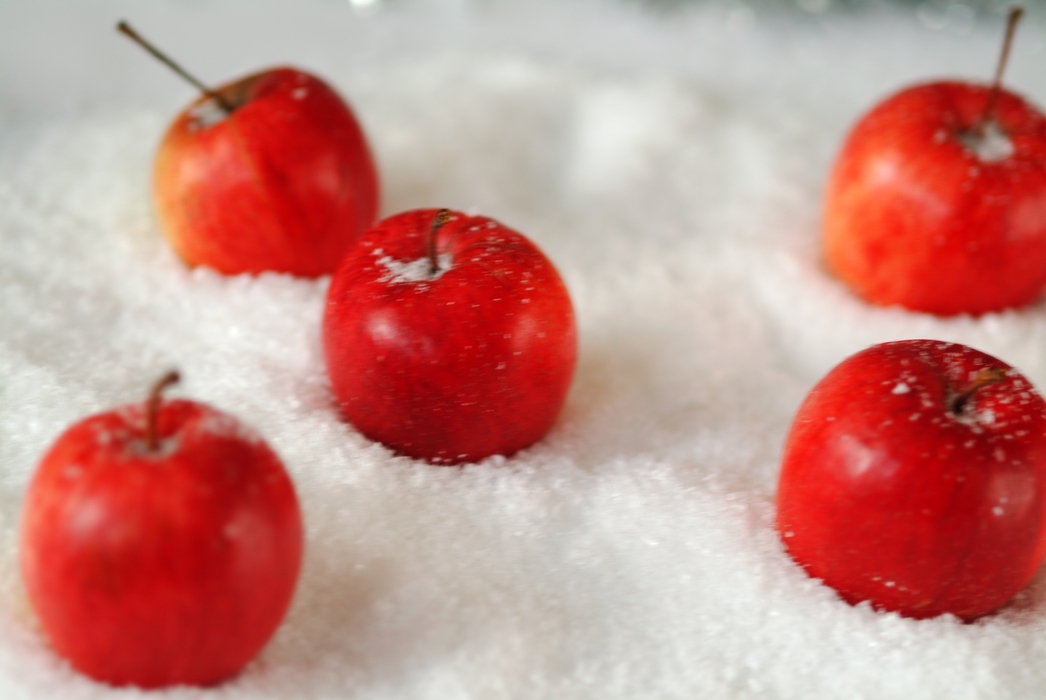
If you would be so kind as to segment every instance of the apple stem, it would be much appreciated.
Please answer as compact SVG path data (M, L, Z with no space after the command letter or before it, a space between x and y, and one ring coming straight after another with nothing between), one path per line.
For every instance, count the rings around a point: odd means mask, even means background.
M451 210L443 208L439 210L435 215L430 226L429 235L427 243L427 250L429 262L429 272L430 276L435 276L440 270L436 246L436 235L439 229L449 221L451 217Z
M991 119L999 94L1002 88L1002 79L1009 55L1015 33L1016 27L1024 12L1023 6L1015 5L1009 9L1006 32L1001 53L992 85L985 108L973 131L979 137L983 137L986 128Z
M1002 381L1007 377L1005 369L998 367L993 367L980 370L968 388L950 401L949 411L954 415L960 415L973 395L979 390Z
M157 426L157 418L160 406L162 392L168 387L180 381L180 375L176 369L165 374L155 383L151 389L146 402L146 422L145 427L147 450L154 452L158 449L159 445Z
M207 96L214 100L227 115L232 113L235 108L232 104L217 92L207 86L190 74L179 65L136 32L126 21L121 20L117 26L117 30L129 37L187 81Z

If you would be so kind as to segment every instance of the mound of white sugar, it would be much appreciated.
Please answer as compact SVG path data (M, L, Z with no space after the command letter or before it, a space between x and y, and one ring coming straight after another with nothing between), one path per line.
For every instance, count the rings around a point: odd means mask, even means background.
M813 0L768 9L731 3L648 7L624 1L348 2L24 2L0 3L0 697L86 699L139 697L85 680L55 656L37 631L18 578L15 537L24 487L43 451L67 425L86 414L143 398L151 382L175 366L186 381L170 393L209 402L254 426L283 457L299 489L307 527L306 561L293 608L271 644L243 675L216 689L175 689L166 698L797 698L1025 698L1046 696L1046 581L1041 576L1010 607L973 625L948 618L914 621L846 605L784 554L772 526L778 460L792 414L813 383L843 357L874 342L920 336L963 342L1003 358L1046 388L1046 307L954 320L866 306L822 271L818 243L820 193L834 152L851 123L877 100L913 81L946 76L991 77L1003 23L1001 13L892 5L856 12ZM397 457L340 421L333 409L320 353L319 324L326 284L273 275L229 278L183 267L163 241L153 217L148 184L152 153L168 120L194 95L112 28L122 16L213 83L282 62L316 71L350 98L374 146L382 177L384 214L421 206L458 208L491 216L532 237L559 267L575 301L581 337L578 371L564 413L548 438L520 455L462 468L436 467ZM1046 9L1034 5L1018 37L1007 80L1032 100L1046 103Z

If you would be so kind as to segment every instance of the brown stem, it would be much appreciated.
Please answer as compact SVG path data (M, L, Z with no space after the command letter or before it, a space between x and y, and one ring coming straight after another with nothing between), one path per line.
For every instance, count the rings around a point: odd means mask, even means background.
M1023 6L1013 5L1009 11L1006 31L1001 53L994 78L985 109L974 128L974 133L979 137L983 137L987 125L990 121L1000 92L1002 88L1002 77L1007 63L1017 24L1022 17L1024 12Z
M158 380L151 389L146 402L146 419L145 428L147 449L154 452L159 448L159 442L157 431L157 418L160 406L162 392L168 387L180 381L180 375L176 370L172 370Z
M955 415L960 415L963 411L966 405L976 392L986 387L1003 381L1006 377L1006 370L999 367L993 367L980 370L969 387L950 401L949 408L950 412Z
M219 93L210 88L197 79L135 31L126 21L121 20L117 26L117 30L129 37L187 81L207 96L214 100L226 114L230 114L234 111L235 107Z
M451 217L451 210L443 208L439 210L435 215L430 226L429 235L427 243L427 250L429 262L429 272L430 276L435 276L439 271L439 265L436 247L436 235L439 229L449 221Z

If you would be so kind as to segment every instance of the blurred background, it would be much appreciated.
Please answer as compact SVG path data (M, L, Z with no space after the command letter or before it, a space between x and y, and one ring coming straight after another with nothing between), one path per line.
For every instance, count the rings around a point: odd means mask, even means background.
M384 33L418 32L416 44L421 51L465 37L471 42L483 41L481 35L464 30L461 23L481 20L486 13L521 13L520 29L534 49L560 45L550 41L542 47L541 36L566 31L578 33L578 50L583 50L583 36L590 27L584 21L563 27L543 25L550 13L532 12L540 6L556 9L560 16L583 13L595 6L621 5L669 24L684 22L689 14L715 15L725 30L733 32L759 26L808 27L839 31L885 15L906 17L912 26L933 33L962 38L981 28L999 33L1009 2L1002 0L659 0L305 0L293 3L270 0L95 0L84 2L53 0L0 0L0 119L14 119L18 114L60 111L119 100L148 100L170 93L170 83L157 72L130 90L124 88L158 68L134 55L135 49L111 30L118 18L127 18L207 80L221 80L281 57L321 68L330 51L326 39L345 35L353 54L383 59L381 48L395 43L395 52L402 53L404 44ZM429 14L434 18L430 35L415 23L406 28L394 22L373 21L380 16ZM1042 53L1041 31L1025 30L1017 43L1016 52ZM1046 27L1046 0L1029 0L1025 24ZM265 15L247 31L239 30L243 16ZM302 45L314 34L317 56L302 55ZM295 47L294 56L280 48L284 44ZM491 36L490 43L495 46L504 36ZM90 85L89 93L77 88Z

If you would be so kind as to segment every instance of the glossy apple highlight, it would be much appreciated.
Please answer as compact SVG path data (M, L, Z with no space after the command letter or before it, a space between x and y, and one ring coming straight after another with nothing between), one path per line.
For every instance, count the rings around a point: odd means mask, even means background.
M323 322L323 344L332 388L343 415L361 432L403 454L440 463L473 462L495 454L508 455L534 443L547 433L563 406L576 363L577 341L574 314L567 289L553 265L526 237L489 218L429 208L402 213L379 222L358 241L337 270L329 288Z
M969 621L998 609L1029 583L1046 556L1046 403L1028 380L1006 363L966 346L929 340L907 340L873 346L841 362L812 389L796 415L785 446L777 496L777 529L788 552L810 575L823 580L849 602L870 601L876 608L922 619L948 613Z
M297 581L303 550L302 520L293 485L278 457L258 435L231 416L194 401L159 399L170 376L159 383L146 404L134 404L86 418L61 435L42 460L25 497L20 534L21 569L29 600L55 650L83 673L107 683L150 688L180 684L211 685L236 674L267 642L286 613Z

